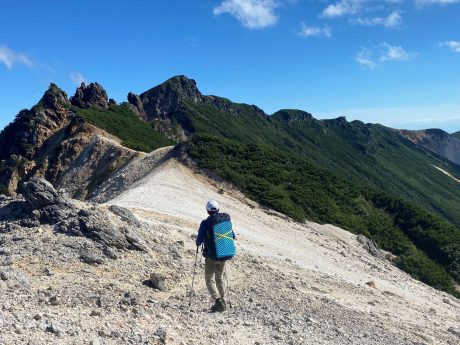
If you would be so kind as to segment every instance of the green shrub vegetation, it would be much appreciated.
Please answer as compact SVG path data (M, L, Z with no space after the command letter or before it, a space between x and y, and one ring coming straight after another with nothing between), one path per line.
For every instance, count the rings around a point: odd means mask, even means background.
M107 110L94 107L84 109L76 107L72 107L73 112L84 119L98 127L103 129L121 139L123 145L135 150L146 152L150 152L158 148L173 144L173 142L164 135L155 130L152 125L138 118L135 115L127 104L115 105L111 104Z
M7 187L3 185L0 185L0 194L5 194L3 195L9 196L9 192Z
M460 230L441 218L401 199L394 198L388 194L369 187L361 187L329 172L313 161L260 144L243 143L217 136L205 135L195 135L187 144L186 148L189 155L199 167L209 171L233 183L255 201L300 221L307 219L322 223L330 223L344 228L355 233L362 233L375 239L382 248L398 255L397 265L416 278L439 289L458 295L455 290L453 280L460 281Z
M366 124L359 121L348 122L343 118L328 120L316 120L308 113L298 110L282 110L269 117L263 116L251 106L233 103L229 105L237 115L217 109L211 104L185 103L182 114L178 118L181 123L190 133L217 135L245 143L263 144L274 148L315 162L322 167L356 184L370 186L404 198L440 215L460 227L460 190L456 182L432 166L440 166L460 179L460 168L448 161L433 156L417 147L411 142L403 138L397 131L380 125Z

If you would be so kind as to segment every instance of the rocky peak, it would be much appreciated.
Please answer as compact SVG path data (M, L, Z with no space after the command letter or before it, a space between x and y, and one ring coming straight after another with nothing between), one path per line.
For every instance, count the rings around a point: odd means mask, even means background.
M309 121L313 119L313 117L311 114L304 111L291 109L282 109L272 115L274 118L279 120L288 124L303 122Z
M164 116L175 112L179 110L180 106L183 101L188 101L196 103L202 100L203 96L198 89L194 80L190 79L185 76L181 75L172 78L163 83L143 93L139 97L139 99L142 103L145 111L150 119ZM136 107L139 101L132 96L130 103Z
M201 100L202 96L201 92L198 89L196 85L196 81L187 77L183 75L179 75L171 78L162 85L166 88L176 92L179 97L190 100L194 102Z
M74 96L70 100L72 104L78 107L83 108L88 108L92 106L96 106L107 110L109 102L107 94L104 88L100 84L96 83L90 83L89 85L85 85L85 83L81 83L80 87L78 87Z
M62 90L55 84L51 83L41 99L37 105L41 107L47 109L60 111L64 109L66 104L68 104L68 97L66 93Z
M0 133L0 160L7 160L14 155L17 156L17 160L21 160L21 156L30 159L35 155L37 149L55 132L66 124L69 116L68 108L70 104L67 97L67 94L54 84L50 84L43 96L37 104L29 110L22 110L16 117L14 121L7 126ZM0 185L2 179L0 176Z

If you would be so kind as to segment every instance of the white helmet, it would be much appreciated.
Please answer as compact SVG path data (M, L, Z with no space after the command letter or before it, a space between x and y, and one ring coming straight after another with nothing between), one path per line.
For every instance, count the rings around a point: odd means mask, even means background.
M214 200L209 200L207 203L206 208L208 212L218 212L219 210L219 204Z

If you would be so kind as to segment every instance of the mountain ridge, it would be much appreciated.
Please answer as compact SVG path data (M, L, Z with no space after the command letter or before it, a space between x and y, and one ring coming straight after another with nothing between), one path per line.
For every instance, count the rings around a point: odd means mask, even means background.
M460 166L416 144L396 130L377 124L365 124L360 121L348 122L345 117L317 121L310 113L293 109L284 109L270 116L256 106L234 103L222 97L201 95L194 80L179 75L139 95L128 93L128 102L117 104L109 99L104 89L98 83L82 84L70 99L53 84L38 104L18 117L0 136L0 142L6 143L0 161L0 184L9 192L21 191L21 183L34 176L44 176L59 188L67 188L72 196L84 200L89 198L109 180L123 175L123 169L147 152L176 143L183 147L201 141L194 151L185 151L198 167L239 186L244 191L268 207L284 213L299 221L312 216L317 220L343 226L355 232L371 233L381 245L400 254L399 266L423 281L455 294L450 276L458 280L458 236L460 192L456 180L460 175ZM9 143L14 128L24 122L26 130ZM15 152L15 146L29 149L10 156L4 152ZM214 146L221 155L211 156L208 148ZM373 215L371 223L366 221L366 215ZM220 162L222 166L211 165L211 161ZM393 240L400 235L401 243ZM350 195L342 194L349 189Z

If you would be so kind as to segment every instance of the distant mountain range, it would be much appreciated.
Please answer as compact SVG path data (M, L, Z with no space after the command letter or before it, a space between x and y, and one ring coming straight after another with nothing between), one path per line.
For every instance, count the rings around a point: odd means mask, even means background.
M228 180L257 201L299 220L308 219L335 224L356 232L363 232L374 237L387 249L407 258L400 266L429 284L453 291L448 282L438 284L429 279L445 280L446 270L457 282L460 277L460 131L451 135L441 130L407 131L356 121L348 122L344 117L328 120L318 120L303 110L283 109L270 116L256 106L236 103L222 97L202 95L194 81L184 76L177 76L139 95L129 92L126 103L116 104L99 84L81 85L71 99L53 83L36 106L22 111L0 134L0 190L6 193L20 192L22 182L36 175L43 176L59 188L65 188L74 198L87 199L106 181L129 162L147 152L174 143L190 163L214 176ZM432 264L440 268L438 279L413 267L414 258L426 267Z

